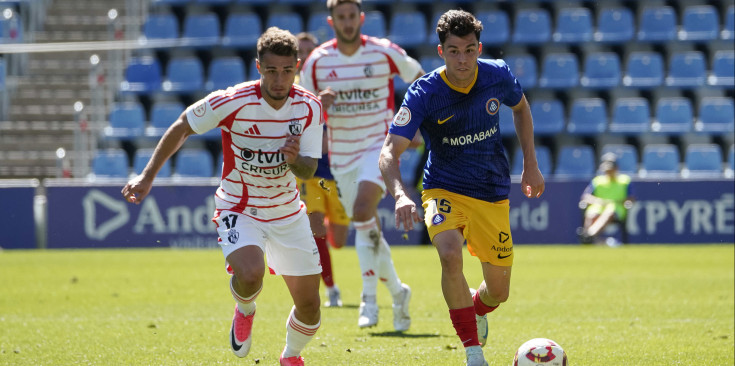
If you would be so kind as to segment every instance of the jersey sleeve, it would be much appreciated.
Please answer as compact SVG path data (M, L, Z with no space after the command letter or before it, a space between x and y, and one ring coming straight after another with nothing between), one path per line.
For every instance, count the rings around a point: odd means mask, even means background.
M421 70L421 66L418 61L407 55L404 49L397 45L387 40L380 40L385 43L388 57L390 58L391 62L395 66L397 70L396 74L405 82L410 83L415 79Z
M303 156L319 159L322 157L323 116L321 102L314 100L310 100L309 105L311 112L309 116L309 120L305 123L305 128L301 136L300 145L300 150L299 154Z
M423 93L421 93L415 82L409 88L405 96L401 107L394 117L389 130L389 134L399 135L411 140L423 122L426 112L422 100Z
M213 92L213 93L189 106L185 111L187 119L192 129L198 134L202 134L217 127L222 119L219 111L215 111L212 107L211 101L215 98L219 97L224 91L220 91Z
M508 65L502 60L498 60L501 64L501 69L505 74L505 79L506 90L505 97L502 102L502 103L510 107L516 106L521 100L523 96L523 91L522 87L516 78L513 74Z

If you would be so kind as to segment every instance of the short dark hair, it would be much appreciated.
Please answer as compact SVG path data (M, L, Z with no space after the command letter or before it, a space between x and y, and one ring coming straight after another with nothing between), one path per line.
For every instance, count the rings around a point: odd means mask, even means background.
M327 0L326 2L327 10L328 8L330 15L335 7L344 3L352 3L357 5L359 10L361 10L361 6L362 0Z
M296 37L287 30L283 30L277 27L270 27L258 38L256 49L258 59L260 59L267 51L279 56L292 56L297 59L298 47L298 43Z
M300 32L295 36L298 41L302 41L307 40L305 41L310 41L316 45L318 45L318 39L312 33L304 32Z
M443 44L450 33L459 37L463 37L471 33L474 33L479 41L481 32L483 29L481 22L474 17L471 13L463 10L449 10L442 15L438 21L436 31L441 44Z

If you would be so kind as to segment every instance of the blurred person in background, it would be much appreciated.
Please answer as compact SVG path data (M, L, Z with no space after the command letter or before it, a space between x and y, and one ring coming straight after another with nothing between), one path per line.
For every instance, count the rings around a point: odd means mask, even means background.
M577 230L583 244L599 243L614 246L620 244L612 237L602 241L599 236L611 224L621 224L622 242L627 244L627 231L625 227L628 210L632 207L635 200L630 176L618 172L617 157L613 152L603 155L599 169L602 174L594 177L581 196L579 207L584 210L584 219L583 226Z
M395 331L408 331L411 321L409 313L410 287L400 281L392 260L390 248L383 235L377 215L377 207L385 192L385 185L377 164L381 147L394 112L394 100L393 78L399 75L405 82L411 82L423 74L420 64L397 45L388 40L370 37L361 33L364 17L361 7L361 0L327 0L328 16L327 21L333 29L336 37L316 48L308 58L301 73L301 84L318 95L328 115L328 135L330 168L337 184L341 201L355 228L355 249L358 256L363 285L357 325L362 328L375 326L378 322L377 283L382 280L393 297L393 322Z
M328 243L335 248L341 248L346 244L350 220L339 199L339 192L329 167L328 150L325 125L323 141L323 154L319 162L313 178L306 180L297 179L302 199L306 205L312 231L319 251L322 268L321 276L326 288L327 300L324 306L331 307L342 307L340 288L335 284ZM309 33L302 32L296 35L299 45L299 57L302 61L299 65L299 70L312 51L318 44L317 38ZM297 75L297 84L300 79Z
M218 242L227 261L227 271L231 274L229 287L236 304L228 341L234 354L240 358L248 355L252 341L252 327L256 310L255 300L261 291L267 262L270 273L281 275L288 288L294 304L287 321L286 343L279 360L281 365L305 365L300 354L319 328L321 320L319 290L321 267L319 261L319 253L310 228L305 206L300 199L295 178L309 179L313 176L322 153L323 118L321 104L314 94L294 84L299 62L297 39L289 32L272 26L258 38L256 65L261 76L259 80L246 82L212 93L188 107L164 134L143 171L121 190L127 202L140 204L150 192L155 177L162 166L184 143L190 135L204 133L215 128L221 128L224 161L221 182L215 194L214 222L219 236ZM280 322L269 326L282 327Z

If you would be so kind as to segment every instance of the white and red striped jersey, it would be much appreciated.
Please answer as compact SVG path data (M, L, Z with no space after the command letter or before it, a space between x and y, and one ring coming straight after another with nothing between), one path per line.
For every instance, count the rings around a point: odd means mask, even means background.
M283 154L279 152L289 135L300 135L300 155L317 159L322 156L322 105L312 93L297 85L293 86L286 102L280 109L275 110L262 98L260 80L238 84L225 90L216 91L190 106L185 113L189 123L196 133L201 134L218 127L222 130L223 168L221 183L215 194L216 211L226 210L240 212L258 221L267 222L292 218L303 209L295 179Z
M301 85L316 93L329 87L337 93L336 100L327 112L328 122L329 155L332 173L340 174L356 168L360 157L366 152L381 149L389 126L394 116L394 97L393 78L397 75L406 82L412 82L422 68L417 61L407 55L403 49L386 39L380 39L363 35L361 46L355 54L347 56L338 51L336 38L326 42L313 51L307 59L301 72Z

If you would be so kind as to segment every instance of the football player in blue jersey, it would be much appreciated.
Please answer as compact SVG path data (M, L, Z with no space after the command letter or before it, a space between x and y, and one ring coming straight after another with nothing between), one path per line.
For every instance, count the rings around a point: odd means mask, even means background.
M523 152L524 167L521 179L521 188L527 197L538 197L544 192L544 179L538 168L534 147L532 114L521 87L503 60L478 59L483 49L479 40L483 25L469 12L451 9L440 17L436 28L439 38L438 53L446 64L416 80L407 91L402 106L395 116L381 152L379 163L387 188L396 200L395 211L396 225L410 231L419 220L416 205L406 193L400 174L398 161L418 129L422 135L430 154L424 168L422 199L427 229L440 258L442 273L441 286L452 322L466 350L468 365L487 365L481 350L487 340L487 320L486 315L508 299L513 257L513 242L510 230L509 207L510 174L499 129L499 112L501 102L511 107L517 136ZM469 288L463 272L462 249L465 239L470 253L480 259L484 280L476 291Z

